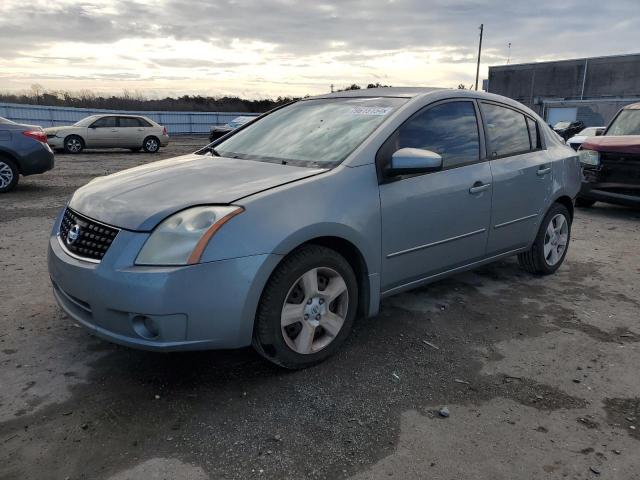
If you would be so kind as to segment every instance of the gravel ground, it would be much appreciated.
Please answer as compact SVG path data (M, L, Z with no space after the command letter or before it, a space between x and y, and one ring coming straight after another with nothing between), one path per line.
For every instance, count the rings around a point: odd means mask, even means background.
M566 262L555 276L538 279L520 270L515 260L502 261L386 300L378 317L360 321L340 354L316 368L288 373L266 363L250 350L172 354L155 354L118 347L94 338L64 315L53 300L46 268L46 245L53 218L75 189L96 176L195 150L205 139L179 138L155 156L121 151L89 152L76 156L58 155L56 168L44 175L24 178L14 192L0 196L0 479L108 479L163 478L172 479L329 478L477 479L640 478L640 291L640 211L601 204L576 211L572 242ZM447 405L448 419L437 412Z

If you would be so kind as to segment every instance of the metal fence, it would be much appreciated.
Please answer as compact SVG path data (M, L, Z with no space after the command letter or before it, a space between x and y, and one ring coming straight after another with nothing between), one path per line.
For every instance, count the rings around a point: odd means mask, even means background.
M30 105L7 103L0 103L0 116L16 122L47 127L73 124L85 117L96 114L125 114L143 115L166 127L170 134L208 134L212 126L225 124L239 116L258 116L254 113L222 112L193 112L171 111L125 111L101 109L92 109Z

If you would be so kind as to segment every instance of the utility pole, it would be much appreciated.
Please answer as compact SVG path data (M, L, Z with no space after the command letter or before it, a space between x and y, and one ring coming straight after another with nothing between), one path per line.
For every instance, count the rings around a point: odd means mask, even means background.
M480 36L478 54L477 67L475 83L475 89L477 92L478 88L479 72L481 57L482 42L483 36L483 24L481 24L479 28L480 28Z
M507 65L510 64L510 58L511 46L511 42L509 42L508 45L508 54Z
M331 93L334 93L334 84L331 84L330 87L331 89Z

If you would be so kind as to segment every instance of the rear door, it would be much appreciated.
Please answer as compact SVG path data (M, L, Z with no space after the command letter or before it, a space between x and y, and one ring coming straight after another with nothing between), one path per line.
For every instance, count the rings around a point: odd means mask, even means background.
M122 116L118 118L119 123L120 137L119 141L121 146L129 148L141 147L146 133L145 126L141 120L141 119L134 117L126 117Z
M520 111L501 104L490 102L480 102L483 116L493 182L492 220L489 235L487 253L493 255L517 249L528 245L536 236L538 226L548 207L552 191L552 165L546 151L542 147L539 129L536 120Z
M115 147L119 146L119 130L117 122L117 117L113 116L106 116L98 119L88 126L87 131L86 146L92 148Z
M407 147L434 151L443 157L443 170L427 174L381 180L380 191L382 231L382 291L388 294L404 285L417 283L428 277L470 263L483 257L485 253L491 208L491 174L489 165L484 156L484 145L476 102L466 99L441 102L425 108L406 121L383 145L376 160L379 171L383 172L394 151Z

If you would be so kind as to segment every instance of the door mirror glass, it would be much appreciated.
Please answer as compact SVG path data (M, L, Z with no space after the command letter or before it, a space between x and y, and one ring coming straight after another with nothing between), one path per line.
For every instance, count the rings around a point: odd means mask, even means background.
M390 164L386 172L388 176L396 176L434 172L442 169L442 157L437 153L427 150L412 148L403 148L398 150L392 155Z
M596 136L602 136L604 132L603 130L596 130L595 135Z

